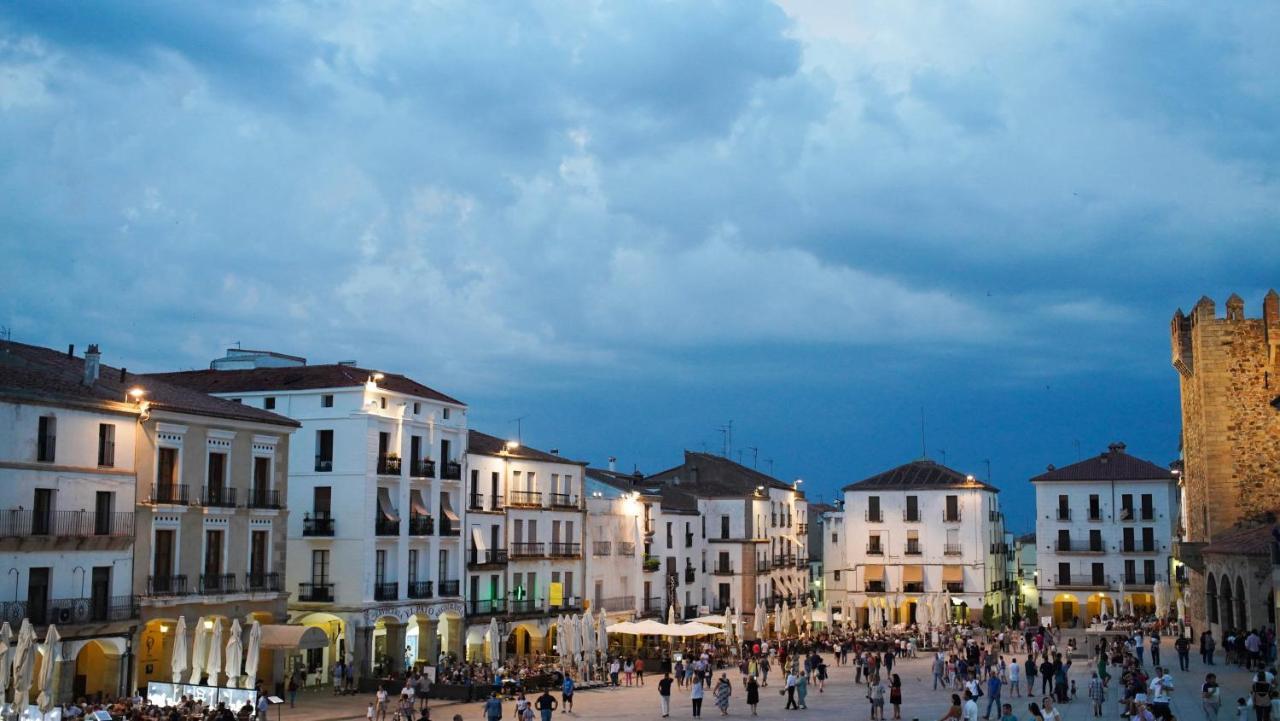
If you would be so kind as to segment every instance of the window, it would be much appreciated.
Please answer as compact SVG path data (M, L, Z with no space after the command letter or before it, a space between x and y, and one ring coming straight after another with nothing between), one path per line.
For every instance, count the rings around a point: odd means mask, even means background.
M1150 527L1144 527L1142 530L1142 551L1151 552L1157 550L1154 535L1154 528Z
M112 424L100 424L98 436L98 453L97 464L102 467L114 467L115 426Z
M328 584L329 560L329 550L312 550L311 578L312 584Z
M274 410L276 407L276 397L264 397L263 405L264 409L270 410Z
M1097 529L1094 529L1089 532L1090 551L1097 552L1101 552L1104 550L1101 531Z
M1089 520L1101 520L1100 503L1100 497L1096 494L1091 494L1089 497Z
M944 520L948 522L956 522L960 520L960 513L959 509L958 496L954 495L946 495L945 502Z
M1103 563L1095 562L1091 564L1091 579L1094 586L1103 586L1107 585L1106 582Z
M880 504L880 498L877 496L870 496L868 499L867 521L872 522L879 522L883 521Z
M333 394L323 394L321 397L321 406L325 408L332 408L334 405L334 398Z
M207 469L207 481L208 495L206 500L212 503L222 502L223 498L223 492L226 486L227 454L218 452L212 452L208 454Z
M421 402L413 402L413 415L419 415L421 411Z
M870 534L869 537L867 549L867 553L873 555L882 555L881 536L877 533L875 534Z
M157 476L157 487L171 490L176 480L178 461L178 448L161 447L158 453Z
M1134 529L1131 527L1127 527L1123 529L1123 543L1122 550L1125 552L1133 552L1135 549L1135 538Z
M379 404L381 409L385 409L387 406L387 399L385 396L379 398Z
M673 539L673 522L666 522L666 545L668 549L674 548Z
M1057 520L1069 520L1071 516L1069 506L1069 500L1067 495L1058 495Z
M1071 579L1070 564L1066 562L1059 562L1058 567L1057 585L1062 586L1071 586Z
M411 548L408 552L408 569L407 580L410 585L416 584L418 578L419 551Z
M833 580L836 581L840 581L841 577L841 571L837 570L833 571Z
M261 586L265 580L263 576L268 572L269 560L269 532L264 530L253 530L251 536L249 566L249 573L257 582L251 585Z
M53 462L55 458L56 434L56 417L49 415L39 417L38 424L37 451L37 462Z
M1144 520L1151 520L1154 518L1153 499L1153 494L1141 494L1141 518Z
M204 573L207 578L206 583L206 588L218 588L219 577L222 572L223 564L223 531L219 529L206 529L205 536Z
M730 538L730 518L727 514L720 517L720 539L726 539Z
M451 413L451 408L445 407L442 411L442 420L449 420Z
M329 518L331 511L331 486L318 486L313 488L313 513L318 518Z
M37 488L34 492L33 510L31 535L47 535L52 532L53 506L53 489Z
M1122 494L1121 499L1121 507L1120 520L1125 521L1129 521L1134 519L1133 506L1133 498L1132 494Z
M831 542L834 544L838 543L838 533L834 532L831 535Z
M331 472L333 468L334 430L316 430L315 472Z
M378 549L375 553L375 585L380 586L386 582L386 570L387 554L386 550Z
M920 521L919 512L918 497L913 495L906 496L906 503L905 520L911 522L916 522Z

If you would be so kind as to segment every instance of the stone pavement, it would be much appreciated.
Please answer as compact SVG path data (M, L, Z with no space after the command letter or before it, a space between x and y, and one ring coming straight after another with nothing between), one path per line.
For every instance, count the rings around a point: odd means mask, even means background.
M870 717L864 687L855 685L852 667L832 667L824 694L811 685L806 711L783 711L784 697L778 695L778 681L760 690L759 720L796 719L811 715L818 719L835 718L864 721ZM646 679L645 687L587 690L576 693L573 714L556 713L557 721L573 719L632 721L660 719L655 677ZM1203 719L1198 692L1207 668L1217 673L1223 690L1222 721L1233 721L1235 699L1246 694L1250 677L1242 668L1223 665L1219 652L1217 666L1205 667L1193 653L1190 672L1176 671L1177 659L1170 646L1162 660L1173 662L1176 687L1172 702L1173 714L1183 721ZM904 684L902 719L932 721L941 718L949 706L950 691L932 691L929 658L903 659L895 667ZM372 695L336 697L323 690L301 692L297 709L272 709L272 719L278 714L281 721L343 721L363 718ZM1093 667L1087 658L1076 658L1069 677L1077 682L1079 699L1059 707L1065 721L1083 721L1093 717L1085 694ZM455 713L467 721L483 721L480 703L432 703L432 721L450 721ZM733 717L751 717L737 672L729 672L734 691L728 714ZM691 707L687 689L673 688L672 719L690 719ZM1040 698L1012 697L1006 692L1004 700L1013 704L1015 716L1022 721L1029 719L1027 704ZM1115 680L1108 690L1103 719L1120 719ZM708 689L702 716L709 720L721 717ZM513 720L514 703L504 702L504 721ZM886 706L887 718L892 720L892 706ZM979 713L985 710L985 697L980 704Z

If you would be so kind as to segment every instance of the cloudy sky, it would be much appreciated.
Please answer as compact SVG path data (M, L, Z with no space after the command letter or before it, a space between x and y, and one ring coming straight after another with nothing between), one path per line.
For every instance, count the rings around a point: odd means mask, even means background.
M100 342L109 361L145 371L201 367L235 341L328 362L344 358L406 373L472 403L472 425L511 436L521 416L524 442L651 472L678 462L681 448L721 450L719 426L733 420L734 451L823 498L841 485L921 455L921 409L929 455L997 483L1016 524L1031 526L1029 476L1124 439L1135 453L1164 464L1177 456L1178 392L1168 358L1168 321L1175 308L1238 291L1256 315L1265 289L1280 282L1280 6L1272 4L924 2L475 2L413 0L365 3L6 3L0 10L0 320L15 340L57 346Z

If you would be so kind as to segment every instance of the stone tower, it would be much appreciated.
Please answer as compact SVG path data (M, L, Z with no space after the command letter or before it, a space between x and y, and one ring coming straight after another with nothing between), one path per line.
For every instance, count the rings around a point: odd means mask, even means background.
M1227 301L1225 318L1216 317L1214 301L1203 296L1188 315L1178 309L1171 322L1172 364L1178 373L1181 396L1182 440L1183 531L1179 560L1185 562L1191 587L1188 599L1192 620L1204 629L1204 588L1198 549L1216 534L1263 510L1280 509L1280 297L1273 289L1265 296L1261 318L1245 318L1244 302L1234 293Z

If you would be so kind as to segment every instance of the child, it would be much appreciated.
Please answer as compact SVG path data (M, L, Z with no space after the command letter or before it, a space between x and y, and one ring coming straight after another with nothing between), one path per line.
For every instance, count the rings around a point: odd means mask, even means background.
M1247 703L1245 698L1241 697L1237 699L1236 717L1235 717L1236 721L1248 721L1249 716Z
M1077 696L1077 687L1076 682L1073 678L1070 682L1070 700L1074 701Z

